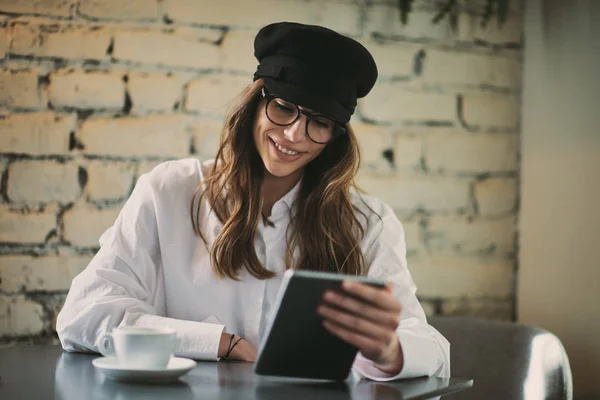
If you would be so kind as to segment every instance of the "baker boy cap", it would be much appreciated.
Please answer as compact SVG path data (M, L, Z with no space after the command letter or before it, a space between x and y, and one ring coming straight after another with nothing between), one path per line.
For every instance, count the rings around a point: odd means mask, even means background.
M273 94L286 100L311 109L343 123L347 123L354 112L357 104L357 99L366 96L374 85L378 75L377 67L373 58L366 48L356 41L324 27L286 22L280 22L265 26L256 35L254 43L254 54L259 63L253 79L263 78L265 86Z

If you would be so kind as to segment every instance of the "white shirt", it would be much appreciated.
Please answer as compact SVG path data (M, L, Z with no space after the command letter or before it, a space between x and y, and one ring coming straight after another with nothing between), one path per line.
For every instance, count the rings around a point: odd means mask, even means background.
M74 279L63 308L57 318L57 331L63 348L68 351L98 351L97 340L101 334L119 326L170 327L176 330L180 339L175 355L206 360L216 360L221 333L225 330L242 337L257 348L266 326L272 316L273 306L285 268L286 232L299 184L273 205L271 218L274 227L266 226L259 221L254 246L260 262L277 275L272 279L258 280L243 269L239 281L217 278L212 271L209 252L202 239L194 234L189 213L192 196L208 169L210 163L201 164L196 158L162 163L149 173L142 175L115 222L100 238L100 249L85 270ZM429 376L450 377L449 344L445 338L426 322L426 317L415 295L416 287L407 268L404 232L402 226L389 206L372 196L360 195L369 207L380 215L383 223L374 215L369 222L360 245L372 276L391 281L394 285L394 292L402 306L397 332L404 355L404 367L399 375L391 376L382 372L359 354L353 365L355 371L365 377L377 380ZM223 227L204 199L198 221L210 247ZM352 202L362 210L367 211L358 194L352 193Z

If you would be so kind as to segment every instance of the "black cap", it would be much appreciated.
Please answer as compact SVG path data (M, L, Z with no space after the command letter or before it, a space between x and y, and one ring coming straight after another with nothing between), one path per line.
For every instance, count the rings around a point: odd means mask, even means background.
M260 63L253 79L263 78L266 87L273 94L286 100L311 109L344 123L348 122L356 107L358 98L366 96L374 85L378 75L376 64L373 58L366 48L356 41L324 27L286 22L279 22L264 27L258 32L254 42L255 56Z

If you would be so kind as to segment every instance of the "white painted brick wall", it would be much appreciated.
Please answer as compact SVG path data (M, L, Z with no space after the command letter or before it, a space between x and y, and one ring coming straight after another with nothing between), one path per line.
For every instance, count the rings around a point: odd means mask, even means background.
M0 4L0 12L23 14L41 14L50 16L67 17L71 15L71 9L76 1L72 0L29 0L25 1L21 0L3 0Z
M63 218L64 231L63 232L64 240L76 247L99 247L98 240L104 231L110 227L117 218L120 208L99 209L90 205L77 205L64 213Z
M199 112L208 115L224 115L228 107L232 102L235 96L239 94L241 90L252 81L246 77L220 75L197 79L189 83L187 90L187 95L185 105L187 111Z
M451 132L442 132L428 134L425 140L425 154L428 168L433 171L450 172L484 173L489 172L509 172L516 171L518 167L517 152L519 136L512 134L498 134Z
M76 200L81 195L81 188L79 182L79 168L77 164L73 162L69 162L64 164L53 161L20 161L10 164L8 170L8 175L7 196L12 203L36 204L41 203L52 203L56 202L65 204Z
M515 179L509 178L490 178L476 184L474 189L474 193L479 212L483 216L491 216L491 217L507 215L513 212L516 206L517 196L517 183Z
M426 93L420 93L408 92L402 83L379 83L372 91L369 95L361 101L359 106L361 114L366 118L380 122L389 123L396 123L404 121L411 121L418 122L428 121L451 122L456 120L456 100L455 96L448 94Z
M115 33L115 43L113 57L118 60L123 60L138 63L163 65L168 66L204 69L217 68L219 58L219 50L212 42L218 39L213 32L197 29L196 35L164 32L147 30L119 31Z
M92 200L115 200L127 198L131 191L134 183L135 169L135 164L128 162L111 162L103 160L93 160L86 166L87 176L87 183L85 189L85 194Z
M16 24L12 27L12 39L10 50L11 54L24 55L32 55L38 57L51 57L77 60L82 59L104 59L111 40L110 30L102 27L63 27L59 32L43 32L49 29L48 25L23 22Z
M39 304L27 299L23 296L14 297L0 296L0 336L9 335L33 335L41 333L44 327L43 319L44 315L43 307Z
M68 290L72 279L85 268L91 259L91 256L78 256L74 255L64 256L54 256L40 257L22 256L0 256L0 274L2 277L0 284L0 290L6 293L15 293L21 290L30 291L49 291Z
M145 118L121 118L117 119L103 118L97 118L89 119L83 123L78 133L79 138L83 144L85 154L94 155L103 155L121 157L155 156L166 157L182 157L188 154L190 143L189 134L186 128L188 119L184 116L178 115L166 115L162 116L153 116Z
M0 107L15 108L37 108L40 104L38 93L38 78L39 72L35 70L18 71L12 72L9 70L0 71Z
M50 84L48 90L49 99L54 107L67 107L87 109L91 108L110 109L117 110L123 107L125 96L125 85L120 74L74 72L64 71L59 71L50 75Z
M217 2L210 0L170 0L168 4L168 17L177 23L187 23L225 26L248 27L260 27L275 21L285 21L309 23L314 12L315 3L308 3L303 1L287 0L256 0L252 1L228 0L221 0Z
M0 204L0 242L30 244L42 244L49 233L56 228L58 208L54 207L47 207L42 211L19 211L10 206Z
M487 296L502 297L511 295L513 288L512 280L513 272L513 265L507 261L482 258L469 259L453 257L423 257L412 261L411 268L412 276L417 286L419 295L426 297L446 297L450 298L463 297L483 297Z
M366 190L390 204L404 224L409 262L426 314L465 314L507 319L514 315L515 223L518 216L519 147L522 26L520 0L513 1L507 25L500 30L493 20L485 30L480 25L483 0L463 3L453 30L449 18L432 25L435 1L417 0L407 26L400 24L396 1L213 0L4 0L0 4L0 337L50 333L71 278L86 265L97 249L99 236L113 223L138 177L166 159L189 157L212 159L217 150L224 112L238 92L251 82L256 65L252 46L256 32L267 23L284 20L324 25L355 37L371 51L378 64L380 79L371 94L360 102L352 122L362 149L363 160L357 182ZM30 300L31 291L45 293L46 300Z
M129 0L125 1L119 0L80 0L78 10L83 16L94 19L119 20L155 20L159 18L159 2L156 0Z
M138 73L129 75L127 88L132 100L133 106L132 112L137 113L144 113L150 111L167 112L172 111L177 103L181 103L182 99L182 92L185 81L184 77L177 75L167 75L163 73Z
M72 114L56 114L52 112L41 112L43 113L12 114L4 119L0 119L0 152L5 153L23 153L31 155L45 155L66 154L69 150L69 134L75 127L76 116Z

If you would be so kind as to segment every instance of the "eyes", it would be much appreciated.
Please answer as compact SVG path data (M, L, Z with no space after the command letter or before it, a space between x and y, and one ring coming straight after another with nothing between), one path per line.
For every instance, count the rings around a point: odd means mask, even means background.
M290 103L284 101L280 99L274 99L273 102L276 108L277 112L295 119L296 116L299 111L296 106ZM327 118L317 115L311 114L303 110L302 113L306 114L309 118L311 122L315 124L320 128L331 129L335 123Z

